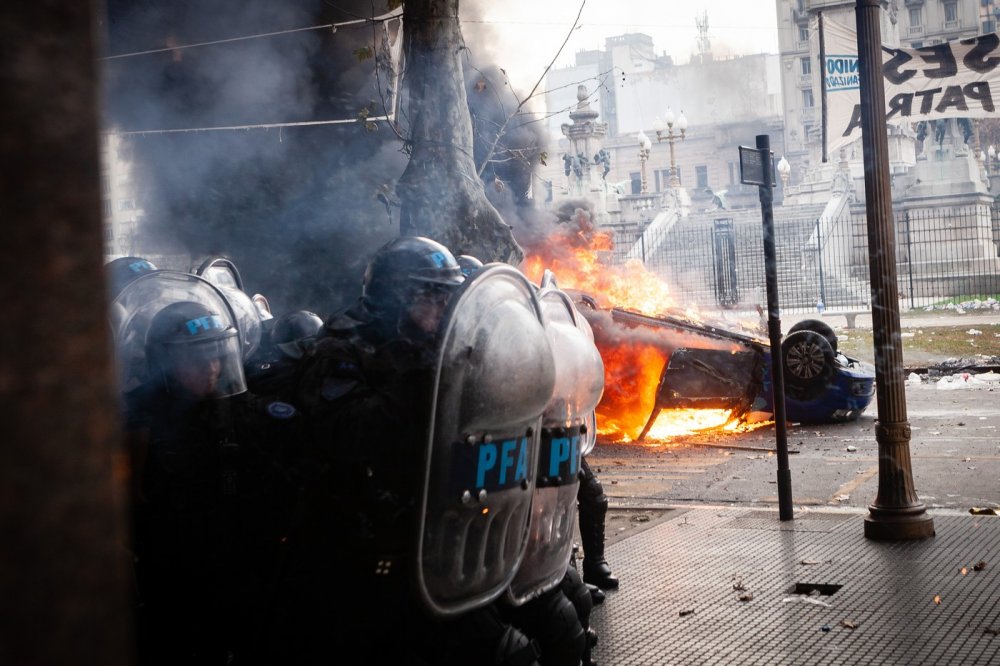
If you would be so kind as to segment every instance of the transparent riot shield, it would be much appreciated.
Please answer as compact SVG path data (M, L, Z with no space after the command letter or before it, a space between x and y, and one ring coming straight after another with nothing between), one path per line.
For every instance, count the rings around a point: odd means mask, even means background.
M110 323L114 341L119 385L122 392L128 392L149 380L145 355L146 334L152 318L166 306L180 301L192 301L200 303L224 317L227 325L236 325L230 306L218 288L202 278L188 273L165 270L158 270L141 275L123 288L110 307Z
M555 360L556 380L553 396L543 416L536 483L529 530L529 539L524 559L507 593L509 602L519 605L558 585L566 572L572 548L579 482L580 459L595 435L593 415L604 389L604 367L589 326L575 308L570 298L549 277L539 294L546 329Z
M243 350L244 359L249 358L258 348L262 334L261 311L254 299L243 291L243 281L235 265L228 259L220 257L209 257L193 272L214 285L225 298L230 312L234 318Z
M427 445L416 557L416 588L423 606L436 617L451 616L486 604L498 597L511 583L525 551L535 477L541 416L552 396L555 377L553 356L542 322L540 306L534 288L520 272L505 264L491 264L476 272L455 292L442 323L434 390L434 411Z

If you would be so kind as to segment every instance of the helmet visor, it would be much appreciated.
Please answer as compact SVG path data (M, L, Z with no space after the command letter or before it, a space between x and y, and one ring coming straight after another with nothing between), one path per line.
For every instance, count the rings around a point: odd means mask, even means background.
M222 338L186 343L169 343L164 345L164 370L173 384L178 385L198 398L221 398L241 393L247 390L241 359L241 351L239 341L235 333Z

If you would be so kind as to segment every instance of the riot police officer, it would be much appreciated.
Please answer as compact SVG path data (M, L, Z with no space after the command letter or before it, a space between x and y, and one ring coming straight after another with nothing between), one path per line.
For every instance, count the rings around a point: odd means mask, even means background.
M139 648L142 663L162 664L250 662L257 652L256 639L267 614L280 545L286 529L287 509L294 490L284 470L291 457L277 444L295 440L287 425L294 423L295 409L283 403L258 404L246 391L239 336L227 313L195 301L181 301L163 307L151 320L144 340L149 380L127 396L127 439L132 453L137 490L134 502L134 543L141 603Z
M331 658L338 645L350 643L369 650L364 663L533 664L537 655L534 646L490 605L442 621L425 615L413 598L413 528L422 478L418 472L429 427L433 372L439 324L452 293L465 280L453 255L441 244L422 237L403 237L386 244L373 256L364 274L362 296L354 305L329 317L314 347L302 361L297 399L310 421L310 467L317 472L306 493L298 526L291 534L292 553L274 626L274 651L292 662L308 663Z
M298 363L323 327L323 320L316 314L307 310L297 310L283 314L270 321L260 346L254 355L245 365L249 389L256 394L290 399L295 383L295 375Z

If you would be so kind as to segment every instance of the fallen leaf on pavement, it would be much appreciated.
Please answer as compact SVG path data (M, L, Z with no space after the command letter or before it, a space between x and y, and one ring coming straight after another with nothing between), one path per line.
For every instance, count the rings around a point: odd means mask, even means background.
M799 564L806 565L813 565L820 564L821 562L817 560L802 560Z
M739 596L739 601L744 602L748 602L752 600L753 598L753 594L748 592Z
M984 570L987 566L987 565L986 561L979 561L978 563L974 565L973 569L976 571L980 571Z
M993 508L983 507L973 507L968 511L973 515L997 515L995 510Z
M845 619L840 621L840 626L846 628L851 629L855 629L857 626L857 624L851 620Z
M696 610L692 609L688 609L690 610L683 610L679 612L679 616L682 617L694 614Z

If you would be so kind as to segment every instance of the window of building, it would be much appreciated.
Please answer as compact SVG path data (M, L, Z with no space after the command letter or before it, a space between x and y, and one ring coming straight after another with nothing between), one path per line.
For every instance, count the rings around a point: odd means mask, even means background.
M958 19L958 7L957 2L944 2L945 23L956 22Z
M696 175L697 187L700 189L708 187L708 173L707 166L703 165L695 166L696 170Z
M922 9L919 7L913 7L909 9L909 22L911 27L915 27L922 26Z
M631 194L636 195L641 193L641 176L639 172L631 172L629 175L631 183Z
M728 164L729 185L733 185L737 184L737 166L735 162L731 161Z
M809 88L801 90L802 96L802 103L803 107L808 108L814 107L814 99L812 90Z
M102 209L104 217L108 217L108 218L112 216L112 205L111 201L106 200L102 202Z
M119 203L119 211L136 210L135 201L132 199L122 199Z
M801 75L804 76L809 76L811 73L811 57L804 57L800 59Z
M809 39L808 28L804 26L799 26L798 31L798 42L807 42Z
M991 33L996 31L996 20L990 19L982 22L982 33L985 34Z

